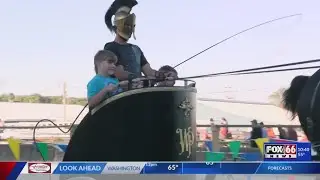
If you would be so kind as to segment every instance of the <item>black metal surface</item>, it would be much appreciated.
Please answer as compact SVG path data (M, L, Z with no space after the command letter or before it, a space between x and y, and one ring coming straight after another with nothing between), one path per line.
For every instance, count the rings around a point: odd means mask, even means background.
M104 106L92 115L87 115L79 125L73 135L70 141L64 157L64 161L184 161L195 160L196 148L196 124L195 120L196 116L196 93L189 90L181 88L176 90L172 87L170 88L174 90L151 91L158 88L149 88L150 91L130 95L122 97ZM190 100L188 108L178 108L186 100ZM190 109L190 116L186 116L186 109ZM192 131L187 133L188 128Z

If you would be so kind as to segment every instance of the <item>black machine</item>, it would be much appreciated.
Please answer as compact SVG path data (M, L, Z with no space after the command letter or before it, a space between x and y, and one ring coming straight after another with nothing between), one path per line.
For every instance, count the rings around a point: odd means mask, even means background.
M194 161L196 158L196 89L194 84L189 85L187 80L184 86L166 87L149 87L130 90L111 97L89 112L76 129L70 141L63 160L66 161Z

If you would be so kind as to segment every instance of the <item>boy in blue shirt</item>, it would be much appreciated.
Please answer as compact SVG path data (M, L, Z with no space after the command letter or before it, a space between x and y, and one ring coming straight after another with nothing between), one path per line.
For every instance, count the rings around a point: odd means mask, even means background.
M94 60L94 64L96 75L91 79L87 85L87 95L89 107L92 108L99 104L100 103L107 98L111 96L119 93L122 92L122 87L121 89L120 85L126 85L127 83L128 82L123 82L119 85L119 80L114 76L116 68L117 57L113 52L105 50L101 50L95 55Z

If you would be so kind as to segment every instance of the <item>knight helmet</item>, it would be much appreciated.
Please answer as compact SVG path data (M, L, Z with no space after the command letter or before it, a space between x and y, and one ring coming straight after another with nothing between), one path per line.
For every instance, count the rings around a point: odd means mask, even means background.
M131 13L132 8L139 3L135 0L115 0L111 5L106 13L105 18L105 22L108 28L111 32L114 32L124 39L129 40L133 34L134 40L135 38L135 33L134 35L135 29L135 25L136 17L134 13ZM113 24L112 22L112 16L114 16Z

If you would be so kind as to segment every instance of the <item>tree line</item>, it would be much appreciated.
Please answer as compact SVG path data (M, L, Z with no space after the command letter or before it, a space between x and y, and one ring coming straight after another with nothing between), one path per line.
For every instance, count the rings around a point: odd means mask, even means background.
M56 104L62 104L63 102L63 97L61 96L43 96L39 94L23 95L16 95L12 93L8 93L10 94L1 94L0 97L0 102L13 102L32 103L37 103ZM277 106L281 107L282 103L282 95L285 90L285 88L280 88L269 95L269 102ZM70 97L66 99L68 105L69 104L84 105L88 102L86 98L80 98Z
M8 94L1 94L0 97L0 102L11 102L30 103L36 103L55 104L62 104L63 102L63 97L61 96L43 96L39 94L23 95L15 95L14 93L10 93ZM67 104L85 105L87 103L87 99L86 98L82 98L68 97L70 98L66 98Z

